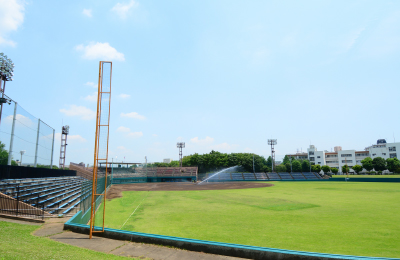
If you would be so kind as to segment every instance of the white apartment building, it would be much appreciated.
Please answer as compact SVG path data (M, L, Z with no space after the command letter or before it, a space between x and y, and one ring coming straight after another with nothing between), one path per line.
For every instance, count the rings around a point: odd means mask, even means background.
M163 159L163 163L170 163L174 160L171 158L166 158L168 159Z
M342 147L338 146L334 147L334 152L329 152L326 150L322 151L318 151L316 147L312 145L307 149L307 153L288 154L288 156L298 159L307 159L311 162L313 162L322 166L327 165L333 168L337 168L341 172L342 167L346 164L351 167L357 164L360 165L362 160L368 157L374 158L381 157L385 159L390 158L398 158L397 151L400 151L400 143L386 143L386 139L379 139L376 145L372 145L368 147L366 147L364 151L348 150L342 150Z

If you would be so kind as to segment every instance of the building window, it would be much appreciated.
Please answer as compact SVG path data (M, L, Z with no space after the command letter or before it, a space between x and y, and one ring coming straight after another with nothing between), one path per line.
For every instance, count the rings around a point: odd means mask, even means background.
M356 157L361 156L368 156L368 153L356 153L355 155Z
M376 156L376 154L372 154L372 156Z
M337 157L337 154L333 155L326 155L326 158Z
M390 158L397 158L397 153L390 153Z
M321 164L321 162L318 162L318 164Z
M341 154L341 157L352 157L352 154Z
M320 156L317 156L317 158L320 158Z
M382 153L382 155L386 156L386 153Z
M338 160L334 160L336 161L326 161L327 164L331 164L338 163Z
M352 160L342 160L342 163L352 163Z
M389 152L396 151L396 147L389 147Z
M310 150L309 155L314 155L314 153L315 152L311 151Z
M315 161L315 158L314 157L310 157L310 161Z
M356 163L361 163L361 160L356 160Z

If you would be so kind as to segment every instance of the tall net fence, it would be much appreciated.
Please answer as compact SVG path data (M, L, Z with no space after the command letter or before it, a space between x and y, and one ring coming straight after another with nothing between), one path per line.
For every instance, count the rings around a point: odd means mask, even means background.
M54 129L38 118L37 118L31 114L16 102L11 100L10 104L4 103L1 113L0 136L0 140L4 147L2 148L9 152L9 157L7 161L1 162L1 164L17 165L24 166L29 166L33 167L39 165L43 165L48 166L52 165L54 142Z

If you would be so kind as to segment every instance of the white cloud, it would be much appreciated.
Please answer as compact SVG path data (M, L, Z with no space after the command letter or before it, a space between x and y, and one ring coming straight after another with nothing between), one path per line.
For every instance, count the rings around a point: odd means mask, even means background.
M142 120L146 119L145 118L145 116L140 115L136 112L132 112L130 113L121 113L120 116L123 117L132 118Z
M143 135L143 133L141 132L131 132L126 136L134 138L142 137Z
M127 16L129 12L132 8L135 8L139 6L139 3L138 3L133 0L130 1L130 2L122 4L123 3L118 3L110 10L113 12L117 14L121 19L125 19Z
M97 88L98 87L95 83L91 82L87 82L86 84L85 82L85 85L90 87Z
M108 42L104 43L96 42L98 43L91 43L85 46L82 44L76 46L75 49L76 50L80 52L83 52L82 58L90 60L106 60L113 61L113 60L120 61L125 61L124 54L119 52L114 48L107 43Z
M130 128L125 127L121 126L119 128L118 127L116 131L119 132L128 132L129 133L130 132Z
M119 97L123 99L127 99L131 97L130 96L129 94L120 94Z
M197 137L195 137L189 140L193 143L202 145L203 144L211 144L214 140L215 139L208 136L204 139L200 139Z
M84 100L92 102L96 102L98 97L98 93L96 92L94 92L93 95L89 95L85 97L84 96Z
M13 31L15 31L20 27L24 20L24 11L25 9L23 1L15 0L0 0L0 45L4 45L15 46L16 44L14 41L7 39L8 34Z
M59 111L67 116L77 116L84 120L90 120L95 118L96 117L96 113L92 110L83 106L72 105L71 104L69 109L60 109Z
M16 124L20 123L26 126L31 127L35 125L31 119L20 114L16 114ZM5 119L8 124L12 124L13 119L13 115L10 115L5 118L7 119ZM37 123L36 121L36 125L37 127Z
M121 126L119 127L118 127L116 131L121 133L125 133L126 138L127 137L134 138L142 137L143 135L143 133L141 132L131 132L130 128L122 126Z
M158 135L156 134L152 134L153 137L158 137Z
M86 139L79 135L68 135L67 139L67 143L71 142L74 143L83 143L88 141ZM60 140L61 138L61 133L56 133L55 136L55 140Z
M86 16L91 18L92 16L92 10L90 9L83 9L82 15L83 14Z

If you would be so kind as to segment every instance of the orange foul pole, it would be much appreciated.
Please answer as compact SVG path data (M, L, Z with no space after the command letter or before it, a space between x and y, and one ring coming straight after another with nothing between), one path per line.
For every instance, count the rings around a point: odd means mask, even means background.
M106 200L107 184L108 162L108 153L109 131L110 113L112 66L112 62L106 61L100 61L99 66L98 95L96 121L95 143L94 154L93 178L92 187L91 213L90 218L90 228L89 237L92 238L93 233L100 232L104 232L105 206ZM102 230L95 230L96 202L99 196L103 196L103 217ZM105 174L100 173L100 177L104 177L104 190L100 187L98 187L99 171L99 165L105 163Z

